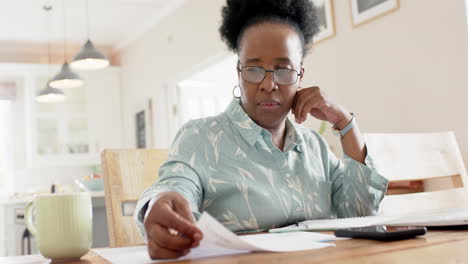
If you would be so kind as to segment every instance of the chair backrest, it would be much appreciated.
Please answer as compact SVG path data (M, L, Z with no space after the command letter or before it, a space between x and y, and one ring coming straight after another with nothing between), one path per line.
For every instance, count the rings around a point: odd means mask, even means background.
M145 244L140 236L133 218L133 214L138 200L143 191L153 184L158 177L158 171L160 166L166 161L168 154L168 150L164 149L132 149L128 150L104 150L101 155L104 174L106 208L110 246L113 247L120 247Z
M387 195L380 204L379 215L390 215L443 210L449 208L460 208L468 207L468 192L466 187L468 180L464 163L455 136L454 132L442 132L438 133L410 133L388 134L364 134L369 151L375 158L376 170L392 182L423 180L424 184L423 192L411 194Z

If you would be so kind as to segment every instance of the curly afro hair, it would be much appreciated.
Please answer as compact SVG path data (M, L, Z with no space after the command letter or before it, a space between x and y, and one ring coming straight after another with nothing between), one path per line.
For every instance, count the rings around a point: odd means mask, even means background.
M288 24L299 34L302 44L304 57L306 53L308 44L312 43L312 39L318 31L318 21L314 5L311 0L227 0L226 4L222 9L222 22L219 31L221 35L221 39L225 42L230 50L236 53L239 51L239 45L240 39L244 31L250 26L264 22L276 22Z

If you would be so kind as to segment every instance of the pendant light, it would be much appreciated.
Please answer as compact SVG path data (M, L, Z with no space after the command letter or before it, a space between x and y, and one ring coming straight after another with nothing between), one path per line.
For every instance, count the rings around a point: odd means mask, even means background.
M65 96L63 91L55 88L50 87L49 82L50 84L50 80L49 80L46 85L39 93L35 98L37 102L42 103L56 103L65 101ZM48 71L49 79L51 75L50 66L51 62L50 49L50 19L48 15L47 17L48 23L48 45L47 43L48 51ZM52 6L50 5L44 5L43 8L46 13L50 12L52 10Z
M86 20L87 40L86 42L78 54L73 58L73 62L70 64L72 68L80 70L96 70L105 68L109 65L109 61L107 57L102 53L97 50L90 39L89 20L89 13L88 0L85 0L86 4Z
M80 87L85 83L81 80L80 76L72 71L66 59L66 25L65 8L65 4L64 0L62 0L63 13L64 21L64 63L62 66L61 71L54 77L52 81L50 81L49 85L54 88L75 88Z
M63 91L59 89L53 88L49 86L50 81L48 81L45 88L42 90L40 92L36 98L36 101L40 103L55 103L64 102L66 98Z

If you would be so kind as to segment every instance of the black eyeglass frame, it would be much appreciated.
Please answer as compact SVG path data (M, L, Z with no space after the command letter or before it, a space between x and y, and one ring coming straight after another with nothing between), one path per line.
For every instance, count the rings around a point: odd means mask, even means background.
M272 74L272 80L276 83L280 85L291 85L295 83L300 79L298 78L304 74L298 72L297 70L293 69L282 68L273 70L266 70L265 68L258 66L241 66L241 64L242 63L238 62L237 69L237 71L241 73L241 78L245 81L251 83L258 84L262 82L263 82L266 77L267 72L271 72ZM257 82L253 82L251 81L245 80L242 74L242 70L247 67L250 68L256 68L261 69L264 71L264 75L261 81ZM294 82L290 83L278 83L275 78L275 71L278 70L285 70L292 71L296 72L297 76L296 80Z

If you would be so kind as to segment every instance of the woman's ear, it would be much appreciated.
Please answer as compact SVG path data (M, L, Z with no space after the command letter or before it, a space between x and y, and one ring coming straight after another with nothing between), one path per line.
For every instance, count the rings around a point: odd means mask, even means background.
M301 83L305 72L305 71L304 67L301 67L299 79L299 80Z

